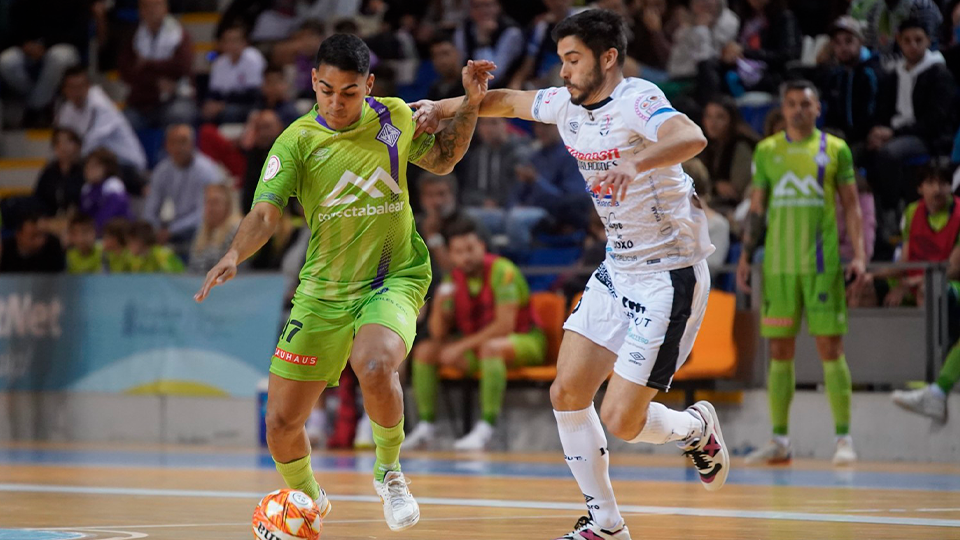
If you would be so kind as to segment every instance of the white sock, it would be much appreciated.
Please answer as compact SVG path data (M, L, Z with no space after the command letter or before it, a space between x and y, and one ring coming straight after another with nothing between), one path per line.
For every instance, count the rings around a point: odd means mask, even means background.
M622 520L616 501L609 476L609 453L603 427L592 403L588 408L577 411L554 411L565 458L585 498L590 515L600 527L609 529L618 525Z
M783 447L787 447L791 444L788 436L775 435L773 438L774 442Z
M701 418L688 411L678 411L672 410L657 402L651 402L647 411L647 420L641 432L633 439L626 442L633 443L644 443L660 445L674 441L691 441L701 437L705 426Z

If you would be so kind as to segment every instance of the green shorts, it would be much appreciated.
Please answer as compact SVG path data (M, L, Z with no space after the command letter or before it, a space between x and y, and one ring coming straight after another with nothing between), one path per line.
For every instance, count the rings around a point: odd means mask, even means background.
M514 348L514 354L513 367L524 367L535 366L543 364L546 358L547 348L547 338L541 329L535 328L526 333L514 333L507 336ZM473 350L465 352L471 374L479 371L479 360Z
M294 297L290 317L282 332L271 363L270 372L285 379L301 381L326 381L329 388L338 386L340 376L348 361L355 336L361 326L368 324L382 325L396 332L403 339L408 354L416 335L416 321L424 300L424 287L418 282L405 277L392 280L388 279L380 289L368 293L359 299L350 301L322 300L305 296L298 291Z
M800 326L801 313L805 311L810 334L814 336L835 336L847 334L847 312L843 270L837 269L815 274L785 274L764 276L761 333L765 338L787 338L796 336Z

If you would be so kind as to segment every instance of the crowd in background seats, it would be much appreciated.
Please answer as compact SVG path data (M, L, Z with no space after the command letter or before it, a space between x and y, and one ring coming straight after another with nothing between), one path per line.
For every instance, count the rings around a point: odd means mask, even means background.
M53 127L50 161L39 174L33 196L0 202L5 230L0 270L94 272L175 271L205 272L228 244L250 202L271 143L287 125L310 109L314 98L309 73L319 42L332 32L353 32L364 38L373 51L374 94L436 99L461 95L460 68L468 58L495 60L499 68L493 86L526 89L562 84L551 28L566 15L593 7L609 8L623 15L630 34L625 73L657 82L676 107L701 124L710 144L700 157L685 164L707 206L716 252L710 262L715 271L735 258L751 189L752 151L760 139L783 128L776 106L779 83L798 76L814 80L821 92L823 128L846 139L855 154L868 249L875 261L899 258L903 215L918 196L918 169L933 162L957 190L953 174L960 157L956 77L960 74L960 1L904 0L551 0L506 3L499 0L434 0L429 2L365 0L232 0L220 14L209 55L180 15L188 8L216 9L215 2L180 2L169 0L92 0L62 4L51 0L0 0L0 98L4 130ZM440 274L450 269L443 252L444 223L467 216L478 222L490 248L524 265L595 265L602 256L602 224L597 225L575 161L566 151L555 127L481 118L469 153L450 177L411 173L411 202ZM297 245L303 221L299 207L285 214L282 232L245 267L275 270ZM559 274L530 280L532 289L574 290L579 278ZM130 263L155 248L166 249L179 263ZM64 252L64 264L53 264L50 253Z

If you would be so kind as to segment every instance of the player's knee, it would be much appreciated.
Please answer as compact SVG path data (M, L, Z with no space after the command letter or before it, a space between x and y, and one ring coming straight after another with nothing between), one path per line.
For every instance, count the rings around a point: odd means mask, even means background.
M550 404L553 405L554 410L563 411L576 410L571 407L572 403L571 394L565 389L563 384L559 378L553 380L553 384L550 385Z
M298 415L285 411L272 410L267 412L265 421L268 439L282 439L286 436L296 433L304 427L304 421Z
M505 353L505 349L508 344L503 341L505 340L496 339L482 344L479 349L478 352L481 359L503 358Z
M560 411L572 411L581 410L592 405L593 396L581 396L578 392L578 386L574 383L569 383L558 377L551 385L550 390L551 403L554 409Z
M396 375L396 371L389 362L379 359L376 355L352 365L362 387L375 387L389 384Z

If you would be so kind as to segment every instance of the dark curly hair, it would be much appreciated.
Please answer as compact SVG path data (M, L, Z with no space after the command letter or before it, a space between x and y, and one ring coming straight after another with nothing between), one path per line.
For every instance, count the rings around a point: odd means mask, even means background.
M617 60L620 67L625 64L627 41L625 23L621 16L612 11L603 9L590 9L566 18L556 25L552 32L552 38L557 43L562 39L569 36L577 37L592 51L597 59L605 52L610 49L615 49L618 54Z

